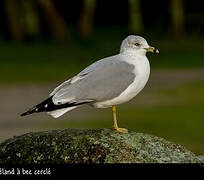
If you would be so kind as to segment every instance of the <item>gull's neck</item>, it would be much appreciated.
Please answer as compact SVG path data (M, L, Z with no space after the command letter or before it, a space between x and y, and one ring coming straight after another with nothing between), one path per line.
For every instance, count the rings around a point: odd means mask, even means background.
M146 51L144 50L137 50L127 49L124 51L120 52L120 54L133 57L142 56L146 57Z

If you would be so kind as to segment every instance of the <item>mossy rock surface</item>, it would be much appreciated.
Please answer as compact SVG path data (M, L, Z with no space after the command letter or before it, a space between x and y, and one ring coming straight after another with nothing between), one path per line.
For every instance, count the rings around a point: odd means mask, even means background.
M200 163L201 159L197 157L191 152L185 148L175 143L169 142L162 138L142 133L130 132L127 134L115 132L114 130L110 129L67 129L63 130L53 130L41 132L35 132L29 133L9 139L0 144L0 163L10 163L14 164L33 163L43 164L50 163L56 164L71 163L191 163Z

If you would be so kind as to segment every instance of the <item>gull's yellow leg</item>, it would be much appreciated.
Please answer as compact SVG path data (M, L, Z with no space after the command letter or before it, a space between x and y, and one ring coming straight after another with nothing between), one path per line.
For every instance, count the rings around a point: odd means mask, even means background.
M113 116L114 125L113 126L115 130L119 132L128 133L128 130L124 128L118 128L116 114L116 106L112 106L112 110Z

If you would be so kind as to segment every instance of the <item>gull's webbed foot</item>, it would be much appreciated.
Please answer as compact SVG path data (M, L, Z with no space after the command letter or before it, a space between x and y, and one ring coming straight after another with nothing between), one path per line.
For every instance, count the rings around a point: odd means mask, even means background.
M117 132L124 133L128 133L128 130L124 128L114 128Z

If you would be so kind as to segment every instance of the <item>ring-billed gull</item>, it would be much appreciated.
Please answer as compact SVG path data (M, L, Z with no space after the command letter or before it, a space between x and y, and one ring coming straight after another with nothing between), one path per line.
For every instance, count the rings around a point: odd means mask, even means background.
M120 53L114 56L104 58L92 64L75 76L66 81L54 89L54 90L45 101L44 101L20 115L22 116L34 113L41 112L47 112L56 119L65 113L84 104L92 106L96 108L105 108L112 107L112 109L114 124L113 126L116 131L121 132L128 132L128 130L123 128L119 128L117 124L116 113L116 105L127 102L138 94L144 87L148 80L150 72L150 67L149 62L146 56L146 52L160 53L157 49L148 45L147 41L143 37L132 35L130 35L122 41L120 49Z

